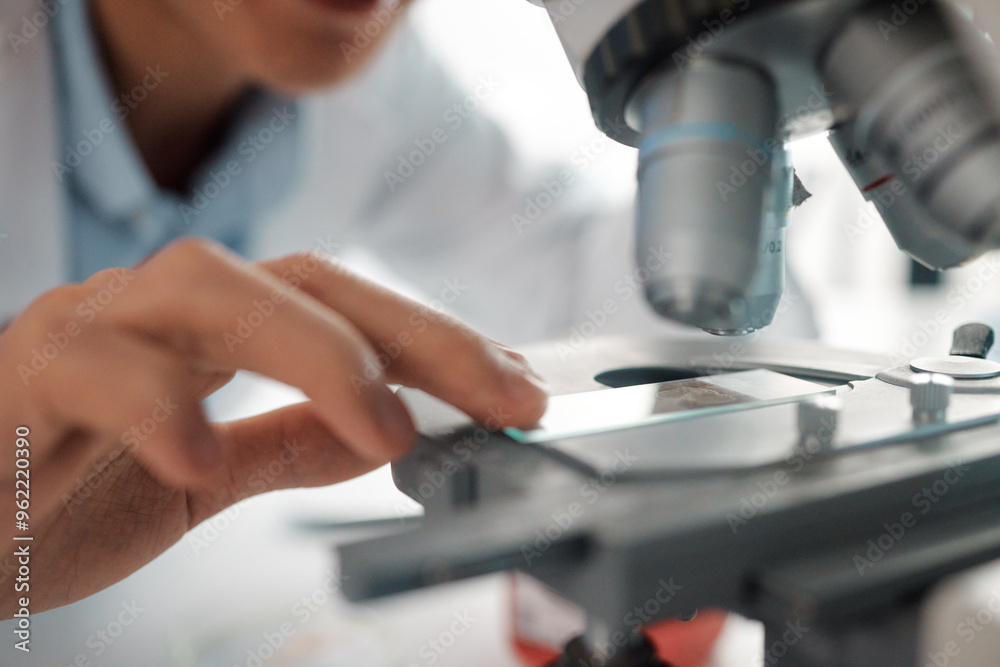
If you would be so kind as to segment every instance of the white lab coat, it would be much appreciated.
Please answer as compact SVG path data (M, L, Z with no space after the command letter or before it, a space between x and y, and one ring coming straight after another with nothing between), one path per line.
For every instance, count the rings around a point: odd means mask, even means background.
M21 29L21 19L39 9L35 3L24 0L7 0L0 8L0 165L0 235L0 292L0 323L18 312L38 294L63 282L65 274L64 222L59 189L50 164L56 154L51 55L47 35L42 31L16 52L7 32Z
M480 113L466 119L446 111L466 98L405 26L378 59L360 76L333 91L309 98L304 105L307 152L294 194L254 237L254 256L271 256L316 248L337 252L361 245L430 300L437 300L489 335L514 342L579 334L681 331L653 317L632 281L631 215L626 209L608 210L580 174L570 172L573 181L531 225L522 225L532 210L525 198L546 204L544 184L558 181L562 168L531 172L524 167L497 126ZM39 293L66 281L66 216L62 192L50 164L58 156L49 35L42 30L16 53L7 38L0 50L0 232L8 235L0 239L0 322L21 310ZM384 174L398 170L401 155L409 155L439 127L447 139L393 192ZM33 0L5 0L0 10L0 36L21 28L23 17L39 10ZM795 308L780 327L785 333L809 331L807 308ZM599 315L608 300L615 302L611 317ZM515 214L523 215L520 230L512 220Z

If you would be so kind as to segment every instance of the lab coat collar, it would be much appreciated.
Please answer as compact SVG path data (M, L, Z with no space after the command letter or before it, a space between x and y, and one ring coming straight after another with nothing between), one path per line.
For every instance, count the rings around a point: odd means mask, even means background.
M49 35L44 28L46 19L38 19L39 5L29 0L4 0L0 5L0 152L0 235L0 295L0 322L19 312L39 294L62 283L66 275L66 238L63 203L51 166L55 153L55 119L53 113L52 65ZM10 37L12 33L23 40L15 40ZM41 28L34 24L39 20L43 20Z
M56 68L61 110L60 126L66 141L52 167L59 181L68 180L95 210L96 218L121 224L150 206L156 195L151 176L132 141L124 121L130 111L132 100L116 98L105 72L93 35L88 1L76 0L65 5L52 20L53 54L61 66ZM157 68L149 68L156 76L150 76L151 90L144 89L139 94L153 96L162 76Z

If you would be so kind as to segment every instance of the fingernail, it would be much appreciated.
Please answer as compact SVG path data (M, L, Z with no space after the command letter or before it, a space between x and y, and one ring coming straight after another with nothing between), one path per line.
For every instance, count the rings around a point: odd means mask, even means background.
M401 402L389 388L383 385L376 385L373 409L376 422L383 435L392 443L411 443L415 436L415 427L408 412Z
M544 388L546 385L545 380L536 372L527 360L519 355L515 357L508 354L503 354L503 361L510 367L521 373L523 375L527 375L536 379Z
M535 371L530 365L526 365L525 368L527 372L531 377L535 379L548 391L548 385L544 378Z
M506 368L505 379L505 391L508 396L518 402L525 402L547 397L549 389L547 383L539 376L529 369L524 369L511 364Z

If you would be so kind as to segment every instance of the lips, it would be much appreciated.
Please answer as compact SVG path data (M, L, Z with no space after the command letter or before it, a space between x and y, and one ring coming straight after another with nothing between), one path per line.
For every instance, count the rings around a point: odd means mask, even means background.
M380 0L311 0L312 3L333 11L349 13L360 13L369 12L375 9L381 4Z

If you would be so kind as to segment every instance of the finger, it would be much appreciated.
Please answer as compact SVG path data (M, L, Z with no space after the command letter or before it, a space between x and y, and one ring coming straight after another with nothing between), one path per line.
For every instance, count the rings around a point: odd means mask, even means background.
M207 372L199 375L201 382L200 386L197 391L199 398L203 400L229 383L236 375L236 370L229 370L227 371Z
M50 290L37 298L16 318L0 338L0 385L4 390L0 406L0 423L28 427L32 435L32 456L39 460L49 456L54 446L65 433L64 425L48 421L47 415L31 397L31 390L40 374L44 374L58 359L62 347L69 344L70 337L66 332L68 315L87 291L77 285Z
M76 307L69 311L80 317L95 317L98 313L97 309L105 299L113 298L116 293L120 293L135 277L136 271L132 269L113 268L99 271L92 275L79 286L71 286L76 296ZM221 368L203 360L191 358L186 361L196 381L198 398L203 399L227 384L233 379L236 371L227 367Z
M222 462L221 446L203 414L198 393L199 384L187 370L182 359L153 343L103 328L84 332L33 382L31 390L37 400L48 408L51 418L74 430L99 434L120 452L133 452L164 484L184 484L209 476ZM71 437L64 446L74 446Z
M248 369L302 389L317 405L319 415L334 434L357 453L379 461L399 455L409 447L414 437L413 425L404 406L388 387L380 373L359 383L375 356L362 335L344 318L307 295L294 290L270 273L213 244L189 240L176 243L144 263L133 282L106 310L118 325L161 340L218 369Z
M506 345L490 338L490 340L493 344L518 367L526 374L538 381L543 387L547 387L545 380L533 368L525 356Z
M390 381L422 389L458 407L474 418L493 427L534 425L544 412L546 401L545 387L539 378L529 371L526 360L516 352L502 349L453 318L439 313L373 283L332 262L322 261L311 255L300 255L262 264L278 276L296 277L304 291L349 319L376 348L379 367L387 368Z
M90 320L80 326L81 310L94 290L88 285L70 285L53 290L36 299L0 340L0 357L4 362L4 375L9 383L23 386L16 406L6 399L0 409L4 423L18 423L30 426L33 443L32 452L45 488L57 490L52 497L57 499L62 489L78 487L82 477L99 470L124 449L121 439L127 428L139 427L158 409L152 398L142 410L137 409L151 385L174 387L185 385L183 375L171 380L182 365L140 341L117 336ZM158 431L153 458L176 470L174 481L202 473L205 466L200 452L189 450L200 436L213 437L205 422L175 419ZM178 401L190 392L185 388L181 391L162 390L157 397ZM46 363L39 365L34 359L41 341L46 343Z
M203 485L190 495L191 527L244 498L278 489L320 486L334 484L371 471L387 461L376 461L360 456L336 437L317 414L315 405L309 403L301 403L250 418L215 426L230 447L224 465L226 472L215 484Z

